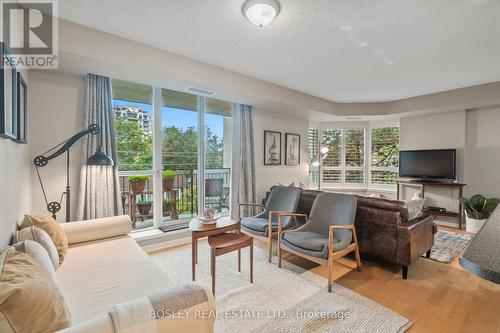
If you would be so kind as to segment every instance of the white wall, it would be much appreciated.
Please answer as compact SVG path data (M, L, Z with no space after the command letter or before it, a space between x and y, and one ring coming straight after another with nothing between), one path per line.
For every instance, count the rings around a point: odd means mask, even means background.
M459 182L463 182L464 178L464 166L465 134L465 110L424 116L404 118L400 119L400 150L435 149L457 149L457 178ZM458 195L458 191L444 188L427 188L425 196L426 198L425 206L433 206L444 207L449 211L459 212ZM402 199L408 199L412 197L415 192L419 191L419 186L409 186L405 185L401 190ZM456 224L456 219L438 218L439 222Z
M30 205L30 194L31 184L30 179L31 175L30 168L31 159L29 153L29 147L25 144L19 144L8 139L0 138L0 154L2 158L0 165L0 188L2 188L2 194L0 200L0 210L1 214L0 223L0 252L10 243L13 236L25 213L28 213Z
M30 169L31 157L29 151L29 146L33 141L28 130L28 144L20 144L8 139L0 138L0 154L1 158L0 167L0 187L2 191L0 198L0 251L10 244L13 236L17 229L17 225L21 223L24 215L29 212L30 203L31 181L31 167ZM29 73L22 71L22 75L28 85L28 90L31 90ZM30 116L33 112L33 106L28 105ZM29 118L28 122L32 121Z
M465 146L465 110L418 117L401 118L400 122L400 146L401 150L436 149L457 149L457 177L459 181L463 181L463 158Z
M467 185L464 192L469 196L478 193L492 197L500 197L500 107L495 108L472 110L468 110L466 114L466 139L465 158L464 162L465 166L465 181Z
M43 153L57 144L65 140L83 128L85 123L83 114L85 94L85 77L60 73L56 71L43 70L45 71L32 71L31 76L29 94L29 101L31 106L30 123L30 156L35 156ZM66 155L64 154L48 162L47 166L39 169L44 183L49 202L60 200L61 193L65 191L66 181ZM71 148L70 159L71 167L70 178L72 194L71 211L72 219L75 213L81 161L81 141ZM33 183L31 212L48 214L42 192L33 166L31 177ZM57 221L65 221L66 207L64 200L61 209L57 216Z
M288 185L293 182L297 185L300 182L307 185L308 181L308 132L309 124L308 120L299 118L289 117L260 109L254 109L253 116L253 124L255 152L256 176L256 182L257 200L264 198L266 192L271 186L280 183L284 185ZM282 133L282 165L276 166L264 165L264 130L268 130L277 131ZM300 166L290 166L284 165L285 151L285 132L301 135L301 147Z

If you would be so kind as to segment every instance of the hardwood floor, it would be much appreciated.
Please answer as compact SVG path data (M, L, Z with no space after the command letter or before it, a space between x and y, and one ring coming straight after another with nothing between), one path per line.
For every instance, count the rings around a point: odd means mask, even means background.
M336 261L334 269L334 282L342 285L367 297L403 315L411 320L413 325L408 332L414 333L421 332L495 332L500 333L500 286L488 281L483 280L463 270L457 260L449 264L440 263L429 260L423 258L411 266L408 273L408 280L402 280L400 267L383 267L364 260L362 272L350 269L355 267L355 261L343 258ZM284 259L324 277L326 291L328 272L327 268L290 254L284 254ZM266 244L256 240L255 245L267 249ZM457 229L439 227L443 229L458 232ZM277 257L273 256L273 262L276 263Z

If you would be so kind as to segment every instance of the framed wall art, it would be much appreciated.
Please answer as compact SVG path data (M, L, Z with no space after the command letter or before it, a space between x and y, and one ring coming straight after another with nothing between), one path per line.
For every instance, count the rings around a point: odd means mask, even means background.
M281 165L281 132L279 132L264 130L264 165Z
M26 82L19 71L17 74L17 138L18 142L23 143L27 143L28 107L27 102L28 88Z
M285 165L296 166L300 165L300 135L296 134L289 133L285 133Z
M17 134L18 127L17 120L17 78L16 69L12 62L7 48L3 42L0 42L0 57L2 62L0 65L0 87L3 87L0 90L0 136L16 140L18 139Z

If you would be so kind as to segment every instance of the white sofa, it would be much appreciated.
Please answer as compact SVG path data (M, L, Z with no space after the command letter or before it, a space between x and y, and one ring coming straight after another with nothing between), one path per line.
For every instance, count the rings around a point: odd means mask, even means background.
M194 309L208 312L215 311L215 305L211 292L197 285L190 285L175 287L150 258L129 235L131 223L128 215L109 218L61 224L67 235L70 247L62 264L57 272L57 283L70 309L72 317L72 326L62 332L167 332L213 332L213 316L193 317L194 311L187 317L185 309ZM184 318L167 319L167 315L177 311L184 313ZM156 320L151 320L151 314L145 311L155 310ZM116 317L121 311L128 312L121 319Z

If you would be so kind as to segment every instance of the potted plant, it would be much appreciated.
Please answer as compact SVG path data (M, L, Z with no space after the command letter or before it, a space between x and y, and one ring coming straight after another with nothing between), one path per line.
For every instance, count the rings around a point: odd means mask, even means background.
M141 200L137 202L137 204L138 210L141 215L148 215L150 211L152 206L152 202L150 201L145 201Z
M466 214L466 231L472 233L477 233L481 228L500 202L500 199L496 198L487 199L483 195L477 194L468 199L463 197L459 198L460 203L462 204L465 210Z
M167 169L162 172L162 178L163 190L164 192L172 190L174 186L174 180L176 176L176 173L173 171L169 169Z
M128 179L130 187L131 192L134 194L140 194L144 191L148 177L149 176L129 176Z
M171 199L163 199L163 211L166 212L171 211L175 209L175 201Z

